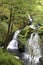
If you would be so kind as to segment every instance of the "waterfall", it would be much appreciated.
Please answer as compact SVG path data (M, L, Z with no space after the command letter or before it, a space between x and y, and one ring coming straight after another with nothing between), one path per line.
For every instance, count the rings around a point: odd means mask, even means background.
M32 33L30 37L30 39L28 39L27 47L27 51L30 56L32 65L37 65L38 62L39 64L39 59L41 56L40 47L39 42L40 44L40 38L38 34L39 33Z
M22 57L21 57L25 64L28 65L40 65L39 58L41 57L40 46L40 38L38 34L39 33L32 33L30 37L31 38L27 40L27 43L25 47L25 51L26 52L22 53Z
M19 34L21 30L17 30L14 34L13 39L17 39L18 35Z
M17 54L17 57L18 55L20 59L23 60L26 65L39 65L39 58L41 57L40 48L40 44L39 46L40 41L40 37L39 37L38 33L35 32L31 34L30 39L27 40L27 43L25 47L25 52L21 53L18 52L18 43L17 39L18 35L19 34L21 30L17 30L14 34L13 38L9 43L7 47L7 49L11 51L12 52L13 52Z
M13 50L18 49L18 44L17 40L18 34L19 34L21 30L17 30L14 34L13 38L9 43L7 47L7 49L9 49Z

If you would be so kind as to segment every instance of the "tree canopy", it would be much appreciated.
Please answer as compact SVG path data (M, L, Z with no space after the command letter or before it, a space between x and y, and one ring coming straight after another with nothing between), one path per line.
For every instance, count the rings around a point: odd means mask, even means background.
M23 27L29 22L28 15L31 15L34 21L34 24L41 23L39 24L43 25L43 0L0 0L0 41L3 40L4 42L5 38L6 38L5 35L7 35L9 29L9 33L15 32L16 30ZM11 9L12 9L12 10L11 11ZM3 38L4 38L4 39L3 39Z

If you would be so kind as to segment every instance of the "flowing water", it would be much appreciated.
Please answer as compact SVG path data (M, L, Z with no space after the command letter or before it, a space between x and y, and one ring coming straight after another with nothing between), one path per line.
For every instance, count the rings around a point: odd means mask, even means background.
M26 53L23 55L27 55L24 57L27 57L27 63L25 64L30 65L40 65L39 59L41 56L40 47L39 42L40 44L40 38L38 34L36 33L32 33L30 37L30 39L28 39L26 47Z
M40 48L40 44L39 46L40 40L40 38L38 34L36 33L32 33L30 37L30 40L29 38L25 47L25 52L24 52L20 54L19 55L18 47L18 43L17 39L18 35L19 34L21 30L17 30L14 34L13 38L9 43L7 47L7 49L11 51L12 52L16 53L20 58L22 60L23 60L26 65L39 65L39 58L41 57Z
M14 53L14 49L15 51L18 50L18 43L17 39L18 35L19 34L21 30L17 30L14 34L13 38L9 43L7 47L7 49L9 49L13 51Z

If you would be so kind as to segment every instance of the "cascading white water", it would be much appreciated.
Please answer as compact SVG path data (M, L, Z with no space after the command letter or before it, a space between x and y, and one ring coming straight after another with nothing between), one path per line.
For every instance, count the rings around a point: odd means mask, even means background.
M21 58L19 59L22 59L25 63L27 65L37 65L37 64L39 61L39 59L41 56L39 42L40 44L40 38L37 33L32 33L30 37L30 39L28 39L25 50L26 51L20 54L17 55ZM14 51L16 52L17 51L16 55L18 52L19 54L18 49L18 44L17 40L18 34L19 34L21 30L17 30L14 35L13 38L9 43L7 47L8 51L10 48L10 51ZM16 49L17 50L15 50L15 49ZM39 64L38 63L38 65L39 65Z
M30 22L34 22L33 21L30 15L28 13L28 15Z
M26 48L24 53L22 53L22 58L26 65L40 65L39 59L41 56L40 47L39 43L40 45L40 38L38 34L39 33L32 33L30 37L30 39L28 39L26 46Z
M16 39L17 41L18 34L19 34L21 30L17 30L14 34L13 39Z
M7 49L13 49L11 50L15 49L18 49L18 44L17 40L18 34L19 34L21 30L17 30L14 34L13 38L9 43L7 47Z
M37 65L38 62L39 64L39 58L41 57L40 48L40 44L39 46L40 40L40 38L38 34L36 33L32 33L30 37L30 39L28 39L27 50L27 51L30 56L31 61L32 65Z

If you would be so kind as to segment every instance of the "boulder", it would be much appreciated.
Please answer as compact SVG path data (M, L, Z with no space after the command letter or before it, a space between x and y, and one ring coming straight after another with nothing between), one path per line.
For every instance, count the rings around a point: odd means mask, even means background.
M43 57L40 57L39 60L41 64L42 65L43 65Z

